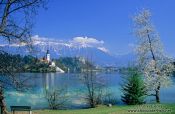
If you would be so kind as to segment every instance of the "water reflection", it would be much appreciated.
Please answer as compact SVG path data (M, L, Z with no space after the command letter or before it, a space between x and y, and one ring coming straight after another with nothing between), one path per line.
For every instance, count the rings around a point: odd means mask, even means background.
M81 99L80 98L80 89L83 89L83 86L78 77L79 74L69 74L49 73L25 73L24 75L32 77L32 78L27 82L35 86L29 91L24 93L18 92L17 92L14 90L7 90L5 94L6 94L6 98L7 106L16 105L28 105L32 106L33 109L43 108L47 108L48 106L47 102L44 95L45 91L45 89L51 89L66 86L68 94L70 95L70 105L75 106L81 105L83 100ZM121 79L120 74L114 73L110 74L96 74L102 77L106 82L107 83L110 90L112 90L119 100L118 103L120 103L120 97L121 93L120 88ZM166 88L162 88L160 94L162 103L175 103L175 98L174 100L175 92L175 85L170 86L172 87ZM153 100L147 100L151 102Z
M45 73L47 74L43 74L42 81L43 79L43 87L47 89L52 88L54 88L55 85L54 80L55 80L54 73Z

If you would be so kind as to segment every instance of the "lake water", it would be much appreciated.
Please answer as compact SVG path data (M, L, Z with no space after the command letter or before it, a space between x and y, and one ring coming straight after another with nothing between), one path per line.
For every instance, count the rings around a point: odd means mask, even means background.
M83 93L81 93L84 88L83 84L81 82L78 77L78 74L70 74L50 73L25 73L22 75L30 77L29 83L34 86L31 87L29 91L25 92L18 92L14 90L8 90L5 92L6 96L5 100L6 100L8 108L12 105L27 105L32 106L33 109L37 109L48 108L47 100L45 98L45 88L49 89L66 86L70 99L68 104L70 105L69 108L79 108L85 105L85 104L81 95ZM123 104L122 103L119 96L121 96L120 85L122 83L122 79L119 73L101 73L96 75L101 78L107 84L108 88L118 100L117 105ZM175 93L175 85L173 82L173 85L167 88L161 88L161 92L160 97L162 103L175 103L175 97L174 99ZM150 102L153 102L155 98L150 98L146 101ZM172 79L175 80L175 78Z

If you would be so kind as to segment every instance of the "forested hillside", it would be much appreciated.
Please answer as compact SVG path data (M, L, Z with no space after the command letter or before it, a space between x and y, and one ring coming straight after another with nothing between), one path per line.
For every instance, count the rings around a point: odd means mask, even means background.
M2 66L6 66L7 69L3 70L2 68L0 72L2 73L13 72L56 72L56 68L54 67L49 67L49 63L41 61L39 58L31 56L31 55L22 56L18 54L16 55L14 55L6 53L0 53L0 61L4 61L0 63L0 67ZM88 62L77 57L62 57L58 59L54 59L51 61L55 62L56 66L57 66L66 72L81 72L84 67L85 69L85 61L87 66L87 63L90 64L90 62ZM91 66L93 66L92 63Z

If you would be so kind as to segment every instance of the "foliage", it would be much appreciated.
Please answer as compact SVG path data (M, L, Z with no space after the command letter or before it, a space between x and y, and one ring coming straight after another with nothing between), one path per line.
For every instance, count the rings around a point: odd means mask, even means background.
M113 92L110 92L108 89L105 94L103 96L102 103L105 105L110 105L108 104L115 105L116 105L118 100L116 96L115 96Z
M66 87L63 88L49 89L50 90L46 89L45 99L46 98L47 99L49 106L50 109L55 109L53 110L57 109L60 109L65 108L65 104L68 100L67 92L65 88Z
M44 6L44 4L46 0L0 0L0 37L2 38L10 43L14 43L26 45L31 45L32 40L31 39L31 32L33 25L33 19L36 14L38 9L40 6Z
M133 68L129 68L128 71L128 72L129 73L125 74L124 78L123 76L124 80L122 87L122 93L123 91L122 100L123 102L129 105L143 104L144 103L144 99L146 95L146 89L140 73L139 73L137 69Z
M151 17L151 13L149 10L145 10L145 9L141 11L136 15L135 15L133 19L134 25L134 31L135 35L137 38L137 43L136 50L138 57L138 64L140 69L144 75L145 77L145 82L147 87L154 96L156 96L156 101L159 102L160 102L159 95L160 88L163 87L169 86L171 84L171 80L169 76L172 75L172 71L174 70L174 66L172 64L172 59L169 57L164 53L162 44L160 40L160 38L153 25L152 26ZM151 92L155 92L154 94Z
M54 67L49 67L49 63L42 61L37 58L30 55L22 56L18 54L19 55L14 55L10 54L3 52L5 53L0 53L0 60L6 62L1 62L0 65L7 68L6 71L1 71L3 69L0 69L0 73L1 72L6 72L7 74L7 70L10 69L11 72L56 72L56 68ZM85 67L85 64L88 64L94 68L94 66L87 61L85 61L85 63L78 58L70 57L60 57L62 58L52 60L56 63L56 67L57 66L66 72L68 72L68 68L69 70L69 72L82 72Z
M1 67L0 72L3 73L10 73L15 72L13 73L22 72L54 72L56 71L55 68L49 67L49 64L44 62L39 61L38 59L34 57L29 55L27 56L21 57L23 56L18 55L14 55L6 53L0 53L0 61L3 61L0 64ZM3 67L6 67L6 69L3 69Z
M14 55L14 56L7 53L0 53L0 62L1 60L0 65L0 72L3 73L10 73L12 71L17 72L21 70L21 66L23 65L21 61L22 59L20 55Z
M43 62L32 56L28 55L29 56L25 56L22 60L22 61L24 64L23 68L23 72L56 72L56 69L53 67L49 67L49 63L45 62Z
M102 104L103 93L103 89L105 85L102 80L103 79L98 78L98 77L95 73L94 75L93 68L92 64L89 64L89 62L86 62L84 71L82 73L79 77L81 81L85 87L84 92L85 96L85 100L86 100L88 105L92 108L96 107L98 104Z

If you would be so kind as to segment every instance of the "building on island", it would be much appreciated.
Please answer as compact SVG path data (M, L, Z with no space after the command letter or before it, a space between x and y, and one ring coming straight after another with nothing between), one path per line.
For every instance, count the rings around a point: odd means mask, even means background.
M49 65L51 61L50 60L50 55L49 50L47 50L46 55L41 59L39 60L42 62L49 63Z
M54 61L50 59L52 58L51 57L48 49L46 53L46 54L41 60L41 61L49 64L49 67L55 67L56 68L56 72L64 73L66 71L64 71L60 68L57 66L56 65Z
M50 54L48 49L46 55L46 59L49 63L50 61Z
M84 65L86 62L86 61L84 57L79 57L79 61L81 61Z

